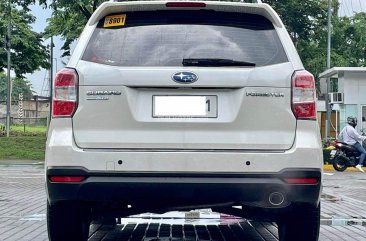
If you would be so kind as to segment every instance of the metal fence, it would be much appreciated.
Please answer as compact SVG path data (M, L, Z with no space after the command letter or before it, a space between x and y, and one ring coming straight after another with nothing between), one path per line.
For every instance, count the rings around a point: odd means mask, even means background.
M17 125L36 126L47 126L47 118L44 117L40 118L31 117L27 118L19 118L11 117L10 120L10 125ZM0 117L0 126L1 124L5 126L6 124L6 117L2 117L1 119Z

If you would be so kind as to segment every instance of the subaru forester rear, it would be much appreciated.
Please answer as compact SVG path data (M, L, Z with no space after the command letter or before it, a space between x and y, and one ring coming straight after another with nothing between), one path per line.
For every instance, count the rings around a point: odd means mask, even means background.
M260 3L206 2L181 1L115 2L102 3L88 22L67 67L58 73L54 82L53 115L48 136L46 155L46 166L48 201L48 227L50 240L86 240L91 220L126 216L139 213L206 208L255 220L264 220L278 222L280 241L316 241L319 233L322 156L315 104L315 84L313 76L305 70L281 20L269 5Z

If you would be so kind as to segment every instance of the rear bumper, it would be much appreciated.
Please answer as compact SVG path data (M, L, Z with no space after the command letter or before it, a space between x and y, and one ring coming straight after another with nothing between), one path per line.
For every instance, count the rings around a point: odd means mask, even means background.
M321 185L321 169L286 169L278 173L264 174L257 173L253 174L218 174L176 173L131 173L109 172L92 172L83 168L67 167L48 167L47 172L47 183L48 199L50 203L69 200L88 202L96 204L107 204L130 205L138 209L138 212L157 210L161 211L180 210L197 208L222 207L236 205L243 205L254 207L283 208L294 202L308 203L317 205L320 199ZM51 176L82 176L86 177L82 182L74 183L58 183L49 181ZM315 184L288 184L284 178L316 178L320 180ZM274 192L279 192L284 195L285 201L279 205L272 205L268 200L269 195Z

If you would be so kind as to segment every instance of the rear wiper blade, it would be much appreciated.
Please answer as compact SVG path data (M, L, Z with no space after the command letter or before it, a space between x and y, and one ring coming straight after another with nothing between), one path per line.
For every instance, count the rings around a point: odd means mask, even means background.
M256 66L256 64L251 62L239 61L228 59L224 59L206 58L191 58L187 59L183 59L182 63L184 67L185 66L193 66L212 67L216 67L235 66L247 66L252 67Z

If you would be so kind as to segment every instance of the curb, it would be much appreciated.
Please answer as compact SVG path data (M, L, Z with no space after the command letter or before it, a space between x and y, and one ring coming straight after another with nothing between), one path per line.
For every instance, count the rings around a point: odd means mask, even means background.
M323 169L324 171L328 171L335 172L336 171L333 167L332 165L323 165ZM350 167L346 169L345 172L359 172L356 168L352 167ZM364 166L363 169L364 170L366 171L366 169Z

